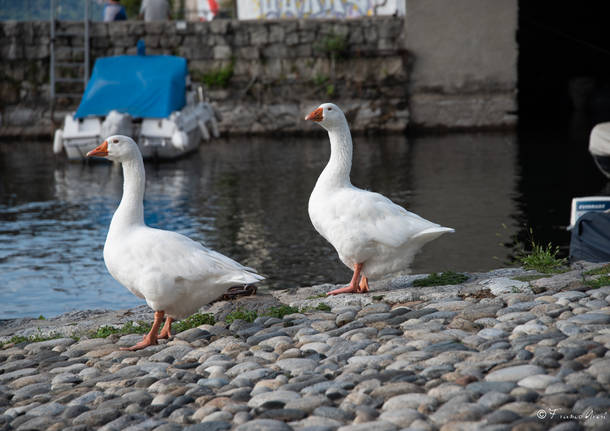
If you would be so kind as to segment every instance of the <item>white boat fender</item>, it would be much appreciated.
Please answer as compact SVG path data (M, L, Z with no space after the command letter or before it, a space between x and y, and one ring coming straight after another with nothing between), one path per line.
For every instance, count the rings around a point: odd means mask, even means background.
M186 147L188 142L188 138L187 134L183 131L177 130L175 130L172 136L172 144L177 148L183 151Z
M210 109L212 112L212 116L216 118L218 122L219 121L222 121L222 115L219 110L210 105L208 105Z
M209 141L210 139L210 134L204 120L200 118L198 121L198 125L200 129L202 135L205 141Z
M210 121L212 131L212 135L216 138L218 138L220 135L218 127L218 123L215 117L216 116L211 116Z
M62 152L63 148L63 130L58 128L55 132L54 137L53 147L53 151L55 154L59 154Z

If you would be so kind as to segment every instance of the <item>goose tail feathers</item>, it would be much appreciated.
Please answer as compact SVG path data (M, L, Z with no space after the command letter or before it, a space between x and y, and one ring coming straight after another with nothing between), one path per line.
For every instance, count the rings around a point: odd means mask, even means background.
M445 233L451 233L455 232L455 229L441 226L436 226L434 227L428 228L416 234L413 239L425 240L425 242L430 241L440 236Z
M228 274L225 278L224 276L222 281L231 284L244 284L244 285L257 283L265 279L265 277L258 274L254 272L245 271L241 271L237 273Z

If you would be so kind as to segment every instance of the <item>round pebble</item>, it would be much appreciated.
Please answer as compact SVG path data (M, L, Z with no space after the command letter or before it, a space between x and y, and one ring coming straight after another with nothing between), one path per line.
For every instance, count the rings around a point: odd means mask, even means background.
M303 311L280 317L260 316L252 323L237 319L231 324L204 325L175 334L172 339L133 353L118 349L141 340L141 334L75 341L70 337L0 348L0 428L14 429L191 430L281 431L295 429L356 431L412 429L538 429L574 429L578 421L543 422L535 416L542 409L558 408L565 415L607 411L610 406L610 331L609 287L588 290L578 270L537 280L534 286L545 287L544 294L533 294L527 283L511 279L526 273L515 267L474 276L469 283L448 288L412 286L379 292L373 283L371 293L320 298L332 311L306 310L321 291L320 287L298 289L289 294L278 291L273 294ZM234 304L226 301L224 311Z

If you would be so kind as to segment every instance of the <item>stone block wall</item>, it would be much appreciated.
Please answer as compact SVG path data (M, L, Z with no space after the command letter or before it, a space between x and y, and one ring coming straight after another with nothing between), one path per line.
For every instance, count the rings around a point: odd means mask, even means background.
M404 130L408 125L407 92L408 71L406 53L403 47L404 19L397 17L377 17L349 20L302 20L256 21L218 20L210 22L163 22L147 23L136 21L91 24L91 59L110 55L135 54L137 40L144 39L148 54L169 54L187 57L193 83L204 87L207 95L222 114L221 130L228 133L262 133L318 130L302 119L307 113L322 102L333 101L342 107L348 116L353 130L379 129L397 131ZM0 53L3 60L0 64L0 135L47 134L52 130L50 111L49 88L50 28L48 22L1 22L0 27ZM56 38L56 61L83 61L83 23L60 23L57 30L70 36ZM61 120L65 112L75 109L76 105L68 99L57 101L55 120ZM82 84L72 84L62 90L82 92Z

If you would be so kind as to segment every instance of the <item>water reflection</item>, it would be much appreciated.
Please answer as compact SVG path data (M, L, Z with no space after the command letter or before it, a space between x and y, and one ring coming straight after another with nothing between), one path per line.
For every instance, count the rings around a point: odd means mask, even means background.
M269 277L263 286L270 288L310 285L315 283L348 281L351 273L339 261L333 249L314 231L307 214L307 202L316 180L328 159L330 151L326 135L311 137L283 137L279 139L236 138L203 145L198 153L171 163L146 163L145 218L149 225L180 232L252 267ZM119 285L108 275L103 262L102 251L109 222L121 196L122 174L119 167L108 163L74 164L53 157L50 143L0 143L0 318L43 315L50 316L74 309L99 308L122 308L144 303ZM383 193L399 204L431 220L456 229L456 233L430 243L415 260L414 272L426 272L447 270L474 271L504 266L513 249L500 244L517 234L519 219L524 216L517 204L517 144L513 134L456 134L408 139L403 136L356 137L352 180L355 185Z
M427 272L442 263L442 269L474 271L509 265L512 250L505 246L517 232L518 226L515 219L518 211L515 203L517 174L516 169L517 147L514 135L500 134L454 134L439 136L430 136L419 138L414 141L412 172L416 192L410 206L422 216L456 229L455 233L428 244L416 260L414 270L418 272Z
M568 256L569 246L569 232L565 229L569 222L571 201L573 197L597 195L608 195L610 191L607 187L608 182L596 167L588 150L589 134L595 123L578 122L541 130L522 130L519 134L520 148L518 161L519 173L517 185L518 220L521 228L516 239L526 244L530 241L529 226L533 229L535 241L544 244L551 242L560 247L563 256Z

